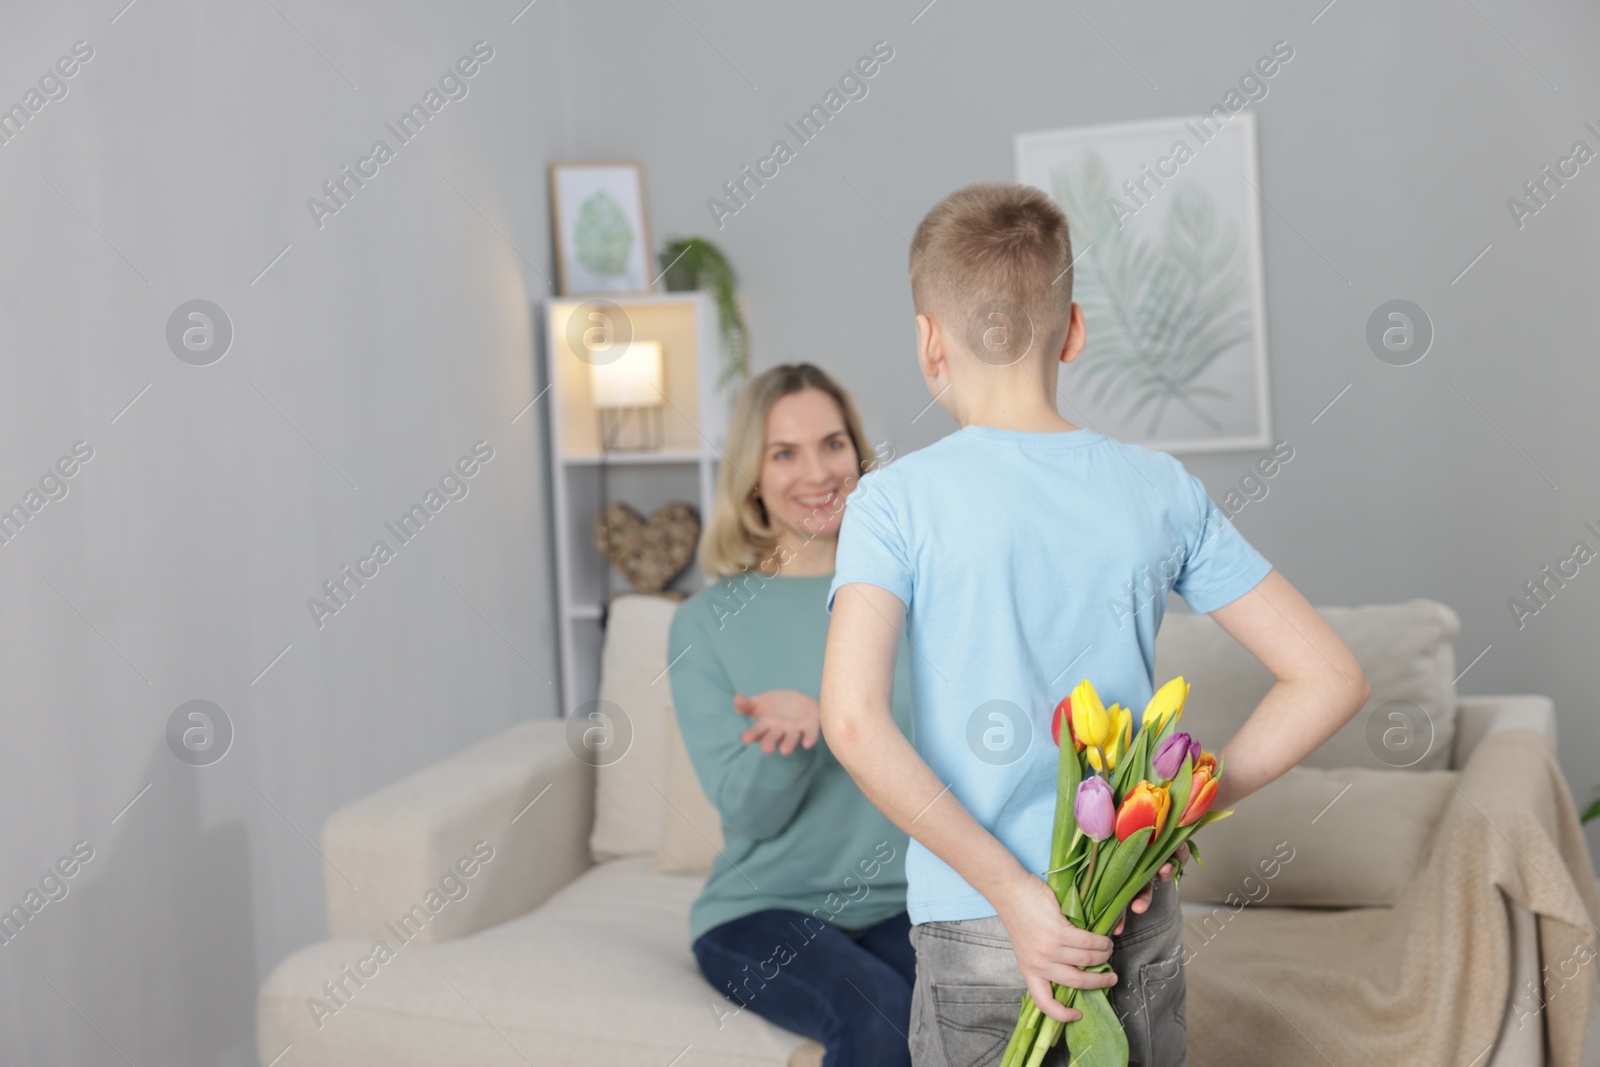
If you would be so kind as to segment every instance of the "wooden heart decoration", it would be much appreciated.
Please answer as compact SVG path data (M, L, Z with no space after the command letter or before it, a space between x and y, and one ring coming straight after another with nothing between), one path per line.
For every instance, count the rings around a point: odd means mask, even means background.
M698 511L690 504L678 502L663 506L647 520L630 506L620 503L610 505L597 516L593 530L593 541L598 552L624 575L637 593L660 595L668 585L688 568L693 556L701 529Z

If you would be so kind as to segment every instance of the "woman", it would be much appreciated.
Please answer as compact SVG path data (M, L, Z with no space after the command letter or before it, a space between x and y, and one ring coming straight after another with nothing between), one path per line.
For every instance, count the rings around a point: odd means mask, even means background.
M686 600L673 617L669 650L670 676L678 723L704 792L720 812L726 844L690 914L692 947L703 975L729 1000L777 1024L823 1043L826 1067L910 1064L907 1037L915 964L905 903L905 835L868 801L819 737L818 697L828 620L825 603L846 496L873 462L852 400L830 377L810 363L775 367L748 382L733 412L713 510L699 554L703 570L722 579ZM894 716L910 737L908 660L902 647L894 690Z

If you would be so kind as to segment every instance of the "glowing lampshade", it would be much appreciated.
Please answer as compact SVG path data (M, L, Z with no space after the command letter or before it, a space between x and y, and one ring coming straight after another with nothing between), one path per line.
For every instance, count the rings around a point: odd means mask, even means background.
M596 409L642 408L660 406L663 396L663 364L661 343L653 341L633 341L614 361L590 364L591 398Z

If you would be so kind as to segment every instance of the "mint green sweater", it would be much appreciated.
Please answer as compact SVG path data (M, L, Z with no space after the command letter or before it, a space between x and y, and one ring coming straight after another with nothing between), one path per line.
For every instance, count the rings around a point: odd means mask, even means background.
M905 909L907 836L869 802L821 738L808 750L797 744L791 754L763 753L760 742L742 743L739 736L755 721L734 710L734 693L754 696L773 689L793 689L816 698L819 693L828 622L826 598L832 575L774 578L753 572L701 589L677 608L671 627L668 658L674 707L686 747L705 793L721 815L725 846L690 914L690 943L715 926L766 908L790 908L851 931L874 925ZM893 712L903 734L911 738L909 659L903 640L894 681ZM816 924L809 924L804 936L814 936Z

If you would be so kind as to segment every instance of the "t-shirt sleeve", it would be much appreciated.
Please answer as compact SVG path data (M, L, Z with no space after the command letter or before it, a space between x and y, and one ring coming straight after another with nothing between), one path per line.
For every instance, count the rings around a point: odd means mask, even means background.
M857 582L875 585L894 594L910 609L913 592L913 574L905 534L905 527L891 494L880 484L880 472L873 472L863 478L848 499L837 543L834 577L827 595L827 610L831 613L836 592L844 585Z
M1210 497L1199 479L1185 470L1189 500L1189 512L1184 524L1187 553L1184 565L1174 583L1174 588L1195 614L1207 614L1231 603L1255 587L1272 569L1271 563L1248 542Z

